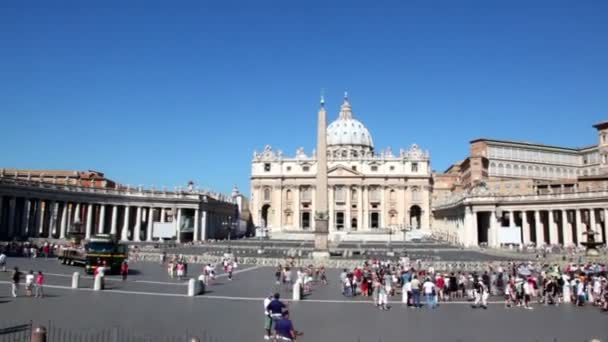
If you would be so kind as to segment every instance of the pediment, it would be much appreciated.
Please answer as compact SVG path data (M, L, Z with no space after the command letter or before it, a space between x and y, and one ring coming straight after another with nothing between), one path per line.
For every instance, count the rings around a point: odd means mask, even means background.
M340 177L347 176L364 176L359 172L351 169L342 165L337 165L328 169L328 176Z

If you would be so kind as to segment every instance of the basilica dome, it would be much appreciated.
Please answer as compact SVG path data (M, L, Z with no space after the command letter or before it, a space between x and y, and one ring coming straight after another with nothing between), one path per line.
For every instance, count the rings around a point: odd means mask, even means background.
M339 117L328 126L327 131L327 142L328 148L333 149L344 147L348 147L358 149L362 148L371 151L373 150L373 141L371 135L366 127L359 121L353 118L352 109L347 97L345 95L344 102L341 106Z

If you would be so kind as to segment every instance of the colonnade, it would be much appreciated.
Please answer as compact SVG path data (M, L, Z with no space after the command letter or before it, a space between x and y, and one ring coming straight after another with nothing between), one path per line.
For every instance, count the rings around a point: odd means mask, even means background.
M195 242L207 239L209 225L213 227L221 225L222 216L203 210L187 208L158 206L132 205L106 203L76 202L12 196L0 196L0 238L4 239L25 238L51 238L66 239L71 231L83 233L86 239L97 234L109 234L119 237L121 241L146 242L154 241L153 227L155 222L162 223L173 222L174 232L180 232L186 216L194 221L191 227L193 231L192 238ZM181 243L181 234L176 234L177 240Z
M549 206L542 208L524 208L495 207L469 205L454 208L450 210L436 211L433 226L434 234L440 238L467 246L475 246L483 244L493 247L499 247L502 241L499 236L499 228L520 228L520 243L524 245L535 244L536 246L545 245L579 246L588 241L587 231L594 232L593 237L596 242L606 242L608 237L608 208L603 205L582 207L583 206Z

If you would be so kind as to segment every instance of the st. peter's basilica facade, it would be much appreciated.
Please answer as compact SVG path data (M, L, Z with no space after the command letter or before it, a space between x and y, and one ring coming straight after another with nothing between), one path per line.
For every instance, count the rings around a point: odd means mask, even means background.
M329 230L331 239L357 240L378 238L384 240L388 234L399 234L405 230L417 231L422 234L429 232L430 214L431 171L429 154L414 144L408 149L401 149L395 154L390 148L380 152L375 150L372 137L366 126L354 117L349 99L346 95L338 116L327 128ZM314 230L315 200L315 178L317 167L315 152L308 154L300 147L292 158L285 156L268 145L262 153L254 153L251 182L251 210L255 226L267 228L272 238L310 238Z

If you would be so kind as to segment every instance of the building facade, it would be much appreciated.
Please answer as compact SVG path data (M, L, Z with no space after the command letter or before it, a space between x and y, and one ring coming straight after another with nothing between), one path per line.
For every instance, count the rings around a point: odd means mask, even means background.
M435 175L435 184L442 184L435 191L433 201L434 235L468 246L483 244L497 246L507 243L544 245L579 245L587 240L586 231L593 231L595 240L606 241L606 220L608 204L608 121L594 125L598 135L598 144L582 148L573 148L491 139L478 139L471 141L470 155L464 160L453 165L442 174ZM515 235L504 228L518 229ZM518 242L512 238L519 235ZM505 240L510 233L511 239Z
M345 96L337 119L327 126L328 207L330 239L357 239L374 238L387 239L386 234L394 234L400 230L409 229L428 232L430 224L430 208L431 178L429 154L414 144L407 150L402 149L395 153L389 148L379 153L375 149L372 136L366 126L354 117L349 99ZM316 151L308 154L301 148L296 151L295 156L287 157L267 145L261 153L254 152L252 164L251 189L251 212L255 226L268 228L270 235L275 238L284 237L311 238L314 230L315 200L315 178L317 170Z
M74 232L88 238L96 234L113 234L122 241L143 242L157 241L153 231L155 223L173 222L175 240L181 242L214 239L223 239L238 231L239 212L237 203L244 200L239 192L234 198L222 194L196 190L192 187L172 191L138 188L116 185L112 187L103 186L98 182L91 182L86 186L64 177L44 178L49 172L34 172L30 170L30 177L25 178L20 176L23 172L5 173L0 179L0 240L24 239L29 238L62 239L68 238ZM80 173L69 171L57 171L74 175ZM39 178L32 178L31 174L44 174Z

